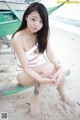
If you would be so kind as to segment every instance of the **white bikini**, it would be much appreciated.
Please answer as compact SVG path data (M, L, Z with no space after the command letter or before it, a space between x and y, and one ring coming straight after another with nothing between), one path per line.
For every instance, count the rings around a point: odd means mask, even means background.
M28 62L30 66L31 67L35 67L39 65L47 63L46 62L46 60L44 56L44 53L42 54L43 53L39 54L38 52L38 48L36 44L35 46L34 46L29 50L26 52L25 53L25 57ZM21 67L18 66L21 66L20 62L17 56L17 62L18 64L17 69L17 73L24 71L23 70Z

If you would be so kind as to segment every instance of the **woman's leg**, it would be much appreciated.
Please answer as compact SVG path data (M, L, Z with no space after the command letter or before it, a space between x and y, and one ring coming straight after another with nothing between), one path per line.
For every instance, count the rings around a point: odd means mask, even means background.
M57 89L60 95L62 100L66 103L72 106L75 106L76 105L76 101L72 100L66 93L65 91L64 93L64 88L65 78L65 74L62 78L62 79L59 83L57 87Z
M45 85L41 85L38 83L37 82L34 88L34 90L31 100L31 113L34 119L35 120L39 119L38 120L40 119L40 108L41 94L42 92L45 87Z
M39 118L40 112L40 106L39 108L40 101L40 97L43 90L45 86L46 85L39 85L41 84L37 82L31 78L23 72L21 74L20 72L17 76L17 79L20 84L24 86L33 86L34 84L35 88L34 86L34 91L31 101L31 112L34 117L34 119L35 119ZM46 63L48 64L41 65L33 69L40 74L40 75L44 77L49 77L52 73L53 75L53 73L55 70L55 68L53 64L51 63Z
M57 89L63 101L64 100L65 102L65 97L64 86L65 80L65 76L63 76L61 81L59 83L57 87Z
M46 85L40 85L37 81L34 88L34 93L32 97L31 104L31 108L32 114L34 117L34 119L40 119L40 110L39 103L40 105L41 94L43 90ZM50 77L50 76L55 70L54 66L52 66L54 65L50 63L43 66L45 67L39 69L42 70L40 69L44 70L41 72L40 70L41 74L41 76L46 77Z

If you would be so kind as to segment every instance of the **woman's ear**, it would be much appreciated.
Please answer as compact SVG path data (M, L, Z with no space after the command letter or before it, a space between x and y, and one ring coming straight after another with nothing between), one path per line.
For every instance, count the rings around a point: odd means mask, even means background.
M27 22L27 17L25 19Z
M26 22L27 20L27 15L25 18Z

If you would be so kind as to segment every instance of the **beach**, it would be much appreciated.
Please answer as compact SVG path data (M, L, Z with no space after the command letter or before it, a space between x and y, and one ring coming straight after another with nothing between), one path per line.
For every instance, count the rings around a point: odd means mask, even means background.
M64 90L68 93L70 97L76 101L78 103L76 107L72 106L69 105L62 102L58 93L56 89L56 87L50 86L46 86L42 94L41 107L41 120L72 120L70 119L76 120L74 119L79 120L80 116L80 79L79 75L80 69L79 65L80 57L80 47L79 49L80 43L80 39L79 41L80 36L70 32L56 28L50 27L51 33L50 41L51 39L54 51L62 65L63 65L64 69L69 69L71 72L72 73L68 76L66 78ZM18 120L16 119L23 120L27 120L25 119L31 120L30 107L30 100L33 93L33 88L31 88L24 91L14 94L10 95L0 96L0 112L7 112L8 114L8 120ZM6 84L14 84L14 82L18 82L16 80L16 59L15 59L13 54L4 54L0 55L0 79L1 85ZM12 50L5 45L4 45L2 49L3 50L8 51Z
M79 120L80 118L80 34L78 33L80 29L80 28L76 27L77 26L61 23L58 21L57 21L50 19L50 40L52 44L52 48L57 58L65 70L70 70L70 75L66 76L64 90L68 95L71 99L75 101L76 105L69 104L65 103L61 100L60 96L57 91L55 86L46 86L44 90L43 90L40 107L41 111L41 120ZM33 92L34 88L32 87L30 88L25 90L17 93L16 94L6 95L2 95L0 91L0 120L5 120L3 119L2 118L2 113L7 113L8 120L32 120L32 117L30 111L30 107L31 97L33 94ZM11 48L4 44L1 48L0 51L0 90L4 87L4 86L11 85L15 83L17 83L16 76L16 65L17 65L15 56L14 55L12 50L12 46ZM68 28L66 27L67 25L68 27Z

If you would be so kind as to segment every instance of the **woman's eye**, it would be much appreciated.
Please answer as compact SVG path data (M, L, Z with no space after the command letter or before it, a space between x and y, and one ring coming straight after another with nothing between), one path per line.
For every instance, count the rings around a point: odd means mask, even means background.
M36 19L32 18L33 21L36 21L34 20Z
M42 23L42 21L39 22Z

